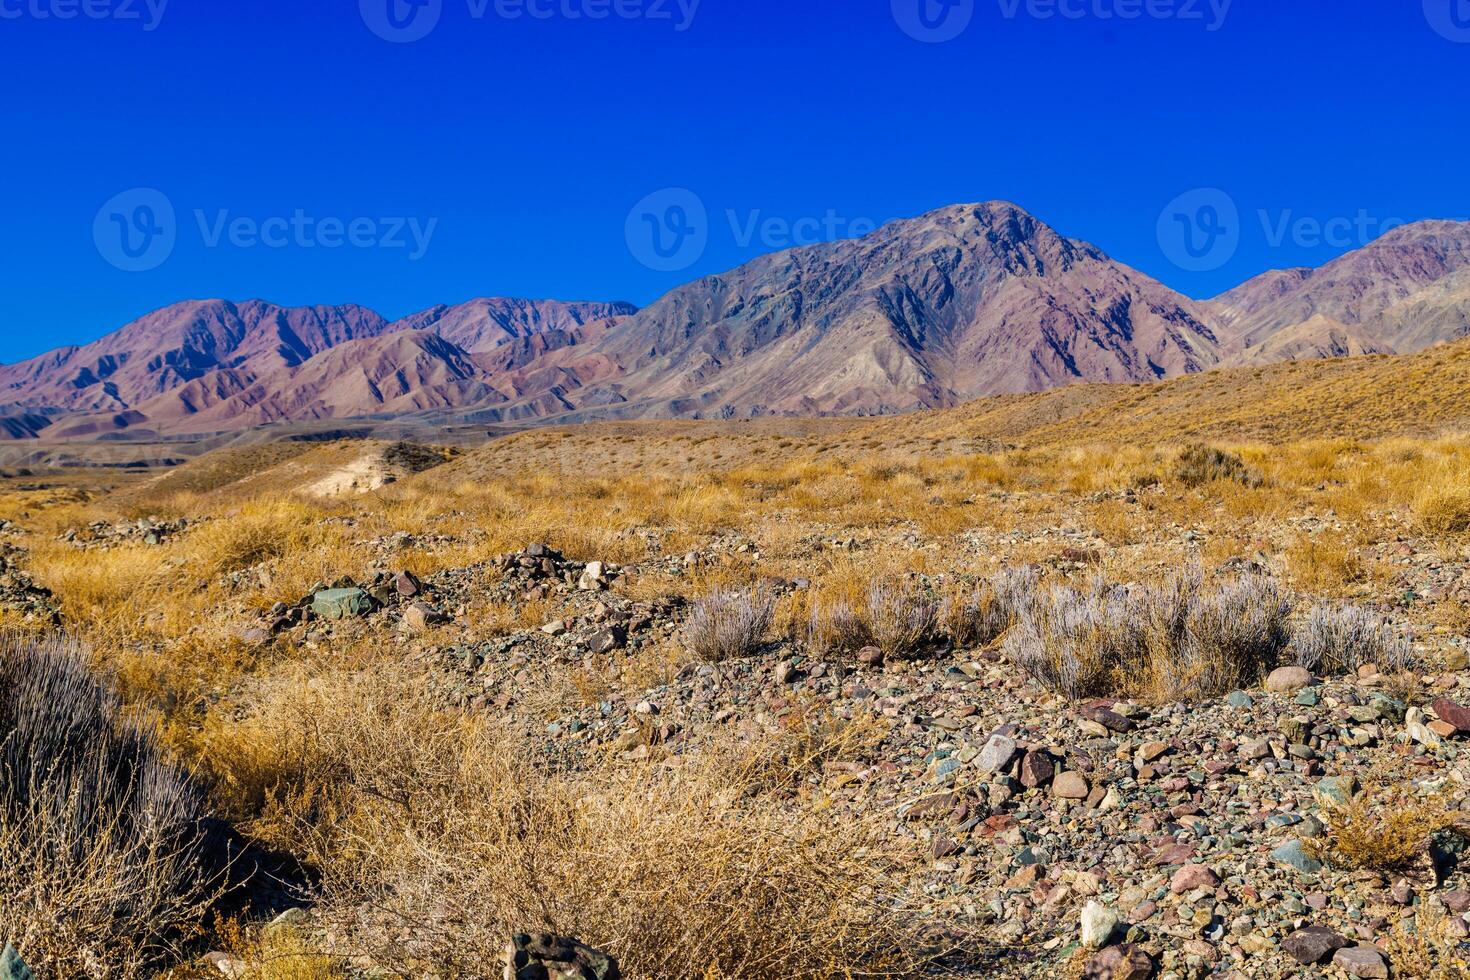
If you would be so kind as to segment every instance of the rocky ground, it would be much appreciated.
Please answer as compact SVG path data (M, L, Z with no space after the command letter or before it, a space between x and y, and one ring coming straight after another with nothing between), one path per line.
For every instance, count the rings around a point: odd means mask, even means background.
M1452 833L1422 841L1410 863L1376 871L1334 865L1329 829L1343 806L1386 788L1451 809L1470 808L1470 708L1463 636L1429 629L1418 638L1424 670L1410 687L1369 667L1355 677L1322 679L1292 668L1273 674L1268 690L1239 691L1203 704L1070 703L1035 688L995 650L939 650L916 660L887 660L875 649L830 662L778 643L751 657L712 664L684 661L661 683L575 691L558 682L571 668L611 676L639 654L674 645L690 595L638 602L619 593L618 582L658 573L670 578L719 554L692 554L637 568L568 559L543 545L475 567L445 571L422 581L402 571L334 583L261 625L276 635L292 631L308 646L368 631L388 632L437 678L447 702L465 709L517 714L562 759L610 750L631 764L674 765L712 736L784 726L820 705L839 719L880 721L884 734L855 757L828 759L818 781L835 806L890 815L892 841L923 858L922 888L944 919L982 926L986 945L962 951L983 975L1054 976L1071 969L1096 978L1317 975L1386 976L1406 934L1452 952L1470 935L1470 883L1455 865L1461 841ZM1429 601L1461 601L1468 583L1464 560L1423 555L1407 540L1383 546L1395 569L1387 610ZM455 613L488 596L510 603L549 602L544 623L491 639L477 639ZM1095 542L1059 531L1045 536L1076 537L1058 564L1064 574L1086 574ZM776 578L771 587L789 593L807 583Z

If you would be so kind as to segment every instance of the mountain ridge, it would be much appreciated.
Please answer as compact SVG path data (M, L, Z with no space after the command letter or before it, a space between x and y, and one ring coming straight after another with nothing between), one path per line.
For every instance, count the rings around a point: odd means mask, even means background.
M770 415L886 415L959 405L986 395L1026 394L1078 383L1140 383L1172 379L1228 366L1413 351L1470 335L1470 224L1429 221L1401 227L1320 267L1268 271L1210 300L1191 300L1085 241L1066 237L1015 204L996 201L947 207L887 224L867 236L776 252L675 288L643 310L626 303L482 298L434 307L391 321L361 305L282 307L263 301L192 300L160 308L89 344L64 347L0 369L1 438L85 438L212 433L281 423L413 413L462 413L485 422L659 418L740 418Z

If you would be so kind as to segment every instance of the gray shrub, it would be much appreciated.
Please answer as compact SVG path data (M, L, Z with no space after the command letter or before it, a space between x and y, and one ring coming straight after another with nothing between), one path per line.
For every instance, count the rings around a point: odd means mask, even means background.
M940 611L940 617L953 642L962 647L986 646L994 642L1016 623L1033 599L1039 582L1039 572L1032 565L1004 570L988 578L977 588L962 597L952 596L946 599Z
M747 656L755 652L764 641L772 623L775 609L775 597L767 588L760 587L752 590L717 590L695 603L684 627L685 643L695 655L706 661L717 661Z
M1060 587L1026 605L1002 646L1010 661L1038 683L1073 699L1140 692L1175 699L1202 698L1253 683L1279 662L1290 640L1290 605L1275 582L1263 576L1249 576L1208 586L1198 568L1191 567L1158 583L1124 588L1096 579L1087 591Z
M939 604L929 597L916 582L898 578L884 578L870 585L867 597L867 626L874 640L887 655L897 657L913 656L935 640L939 618Z
M1373 663L1383 670L1397 671L1406 669L1412 664L1412 650L1408 642L1398 634L1378 615L1361 607L1352 605L1340 606L1322 603L1312 609L1298 630L1292 644L1292 653L1296 663L1314 672L1327 673L1355 672L1366 664Z
M75 975L78 955L106 964L114 975L129 975L168 947L203 913L210 884L202 857L204 809L201 794L183 772L169 763L150 732L125 716L116 693L92 674L83 653L70 643L11 638L0 640L0 896L0 929L17 942L30 964L53 975Z

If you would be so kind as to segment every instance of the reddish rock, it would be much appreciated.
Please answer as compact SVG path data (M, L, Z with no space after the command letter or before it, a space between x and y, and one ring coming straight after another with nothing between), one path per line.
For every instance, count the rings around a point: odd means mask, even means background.
M1126 945L1107 948L1092 956L1085 965L1082 976L1084 980L1148 980L1153 976L1154 964L1148 954L1137 946Z
M1176 871L1171 880L1171 891L1177 895L1203 888L1213 888L1217 886L1220 880L1213 870L1206 865L1198 864L1192 864L1181 867Z
M1432 709L1441 721L1453 726L1457 733L1470 733L1470 709L1448 699L1441 698L1433 702Z
M1055 762L1049 754L1039 751L1026 752L1020 767L1020 782L1028 788L1035 789L1049 785L1052 781L1056 772Z

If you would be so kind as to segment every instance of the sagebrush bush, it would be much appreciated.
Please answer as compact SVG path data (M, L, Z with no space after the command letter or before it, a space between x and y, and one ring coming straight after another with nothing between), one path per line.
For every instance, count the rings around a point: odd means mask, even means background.
M806 646L816 656L834 655L840 656L853 654L873 641L867 622L846 600L839 599L827 604L812 604L805 634Z
M41 976L134 977L170 951L205 914L212 891L203 860L202 798L188 778L166 760L151 734L125 717L116 694L92 675L81 650L65 643L11 638L0 642L0 932Z
M703 660L717 661L747 656L759 649L771 626L775 612L775 596L767 589L759 587L751 590L728 590L718 589L696 602L684 626L684 640L690 651Z
M1323 603L1313 608L1297 631L1292 644L1292 654L1297 664L1314 672L1331 674L1355 672L1366 664L1374 664L1384 671L1399 671L1411 666L1412 646L1377 614L1358 606L1339 606Z
M1042 685L1074 699L1115 694L1166 699L1191 699L1211 696L1255 682L1278 663L1291 638L1289 627L1290 606L1273 580L1254 575L1207 586L1197 568L1188 570L1158 583L1124 588L1097 579L1086 592L1068 587L1057 588L1025 608L1016 627L1007 634L1004 649L1011 661Z
M873 582L867 593L867 626L875 642L888 656L898 657L912 656L934 641L939 618L939 605L925 593L919 583L905 578L887 577Z
M1196 487L1219 481L1233 481L1249 486L1260 486L1263 481L1261 475L1248 467L1239 455L1210 446L1196 445L1187 448L1181 453L1174 466L1173 475L1176 480L1190 487Z
M944 630L959 647L983 647L995 642L1015 623L1034 595L1039 579L1039 572L1032 565L1003 570L987 579L976 588L947 596L940 609L939 617Z

